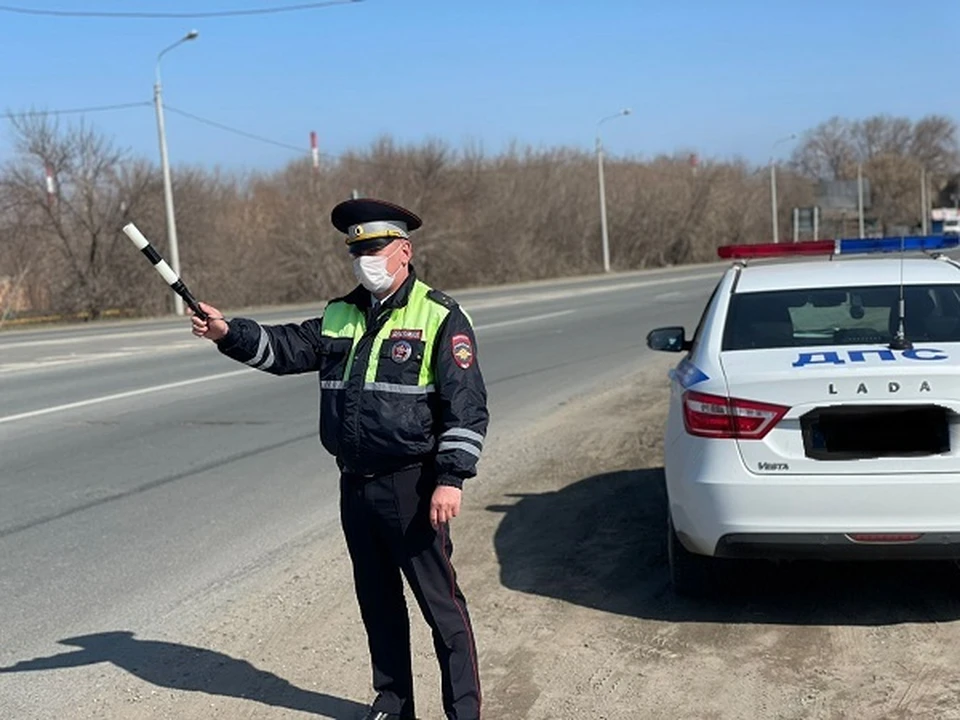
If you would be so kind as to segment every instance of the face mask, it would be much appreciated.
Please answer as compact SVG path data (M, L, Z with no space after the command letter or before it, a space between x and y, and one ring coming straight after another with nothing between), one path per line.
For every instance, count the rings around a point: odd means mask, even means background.
M388 261L400 248L398 247L394 252L387 256L360 256L354 259L353 264L354 273L358 281L371 293L383 293L390 289L396 277L396 273L391 274L387 272Z

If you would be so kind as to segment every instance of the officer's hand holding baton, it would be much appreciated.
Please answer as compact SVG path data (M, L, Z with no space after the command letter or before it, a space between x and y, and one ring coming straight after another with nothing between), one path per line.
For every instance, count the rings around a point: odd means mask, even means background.
M205 313L207 317L203 318L188 309L188 314L192 316L192 331L195 336L208 339L215 342L228 335L229 327L221 311L207 303L199 302L198 304L201 310Z
M151 263L157 271L176 293L184 300L188 307L187 312L192 317L193 333L197 336L216 341L226 336L229 331L229 327L220 311L208 304L197 301L178 275L159 254L133 222L123 226L122 231Z

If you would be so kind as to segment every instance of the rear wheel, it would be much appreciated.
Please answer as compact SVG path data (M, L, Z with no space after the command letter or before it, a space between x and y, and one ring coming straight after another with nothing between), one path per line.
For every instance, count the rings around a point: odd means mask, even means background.
M668 517L667 538L668 562L671 582L676 593L681 596L702 598L715 594L717 587L717 562L714 558L690 552L681 543L673 527L672 519Z

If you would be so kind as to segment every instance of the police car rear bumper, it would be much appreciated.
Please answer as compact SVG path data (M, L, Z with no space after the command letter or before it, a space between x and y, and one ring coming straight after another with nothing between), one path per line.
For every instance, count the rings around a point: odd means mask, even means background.
M687 452L668 455L667 482L670 515L681 542L691 552L729 557L767 557L960 558L960 472L893 475L755 475L745 469L732 441L711 439L684 446ZM920 535L910 542L879 538L874 541L857 540L856 535Z
M716 546L714 555L718 557L748 559L764 558L769 559L889 560L907 559L926 560L960 559L960 532L944 533L926 533L915 539L897 539L896 535L887 535L868 540L858 539L856 534L828 533L737 533L722 536Z

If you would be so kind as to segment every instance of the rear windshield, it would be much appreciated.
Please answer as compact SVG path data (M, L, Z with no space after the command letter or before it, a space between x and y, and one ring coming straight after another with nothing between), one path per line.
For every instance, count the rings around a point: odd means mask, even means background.
M733 294L724 331L723 350L735 350L827 345L841 345L890 342L898 327L900 286L809 289ZM909 285L904 288L905 313L904 326L907 339L913 341L960 342L960 285Z

